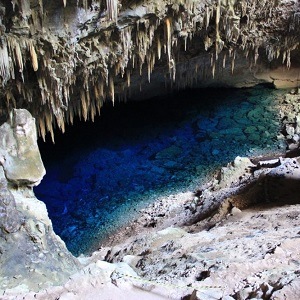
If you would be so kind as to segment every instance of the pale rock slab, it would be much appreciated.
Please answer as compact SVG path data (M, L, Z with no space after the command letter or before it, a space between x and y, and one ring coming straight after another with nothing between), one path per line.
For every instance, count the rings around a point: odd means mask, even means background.
M9 116L9 120L0 127L0 162L3 167L7 180L19 186L24 184L33 186L38 184L42 179L46 172L42 162L37 143L35 120L27 110L23 109L14 109Z

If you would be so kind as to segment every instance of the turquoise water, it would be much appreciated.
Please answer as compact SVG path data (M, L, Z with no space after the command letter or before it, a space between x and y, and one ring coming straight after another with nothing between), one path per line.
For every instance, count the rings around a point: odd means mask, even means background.
M237 156L254 156L283 151L285 144L276 138L280 131L279 108L279 100L284 91L277 91L264 87L257 88L236 90L230 89L198 90L181 92L173 97L156 99L145 102L120 104L112 108L108 106L103 109L101 116L95 123L79 123L67 129L65 136L58 133L55 145L41 143L41 153L47 170L47 174L39 187L35 188L36 196L46 203L55 232L65 241L68 248L73 254L77 255L95 250L102 240L134 217L139 210L159 197L190 190L196 190L206 179L211 172L233 160Z

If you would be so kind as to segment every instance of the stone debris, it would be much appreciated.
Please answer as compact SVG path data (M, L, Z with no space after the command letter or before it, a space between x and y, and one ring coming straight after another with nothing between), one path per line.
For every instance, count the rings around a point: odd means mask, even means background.
M161 231L157 230L165 227L164 220L157 222L155 230L151 229L145 232L140 226L140 232L135 228L133 237L125 241L116 248L111 249L106 259L112 262L122 261L128 257L138 255L134 269L141 276L153 281L179 284L212 286L204 290L197 290L197 299L282 299L275 296L284 287L290 295L294 292L290 299L298 299L300 294L292 286L299 281L298 267L300 262L299 252L297 248L299 235L299 190L298 158L290 159L282 159L281 165L256 171L248 181L245 188L241 190L236 190L233 185L227 184L223 187L217 186L213 193L202 191L202 203L195 214L201 214L207 200L211 203L209 216L200 218L179 231L176 227L169 227ZM187 205L188 200L184 203L179 204L172 213L176 215L173 226L177 226L192 216L192 212L188 210L186 215L182 214L183 205ZM210 195L214 195L216 200L223 196L217 213ZM236 174L222 180L232 180L240 174L241 168ZM208 189L212 190L217 183L213 182ZM170 209L166 205L165 209L169 210L165 215L171 214ZM213 286L221 286L219 290L214 290ZM163 240L159 232L163 232ZM224 204L231 202L230 206ZM289 180L294 180L293 185ZM155 211L154 207L150 208Z

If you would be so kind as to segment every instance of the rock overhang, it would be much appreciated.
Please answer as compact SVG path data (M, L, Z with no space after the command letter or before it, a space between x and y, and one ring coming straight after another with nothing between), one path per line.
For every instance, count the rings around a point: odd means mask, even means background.
M0 105L1 115L5 115L13 107L28 108L37 120L40 135L44 137L48 131L54 140L53 127L59 127L63 132L66 123L72 123L75 116L93 120L106 100L143 99L167 93L177 88L226 86L233 87L251 86L264 82L274 83L276 87L297 87L299 82L298 74L299 16L299 4L294 1L249 1L243 0L217 1L168 1L124 1L113 0L101 1L63 1L55 3L42 3L41 1L15 0L10 3L0 1L0 21L2 33L1 41L0 80L2 84L0 95L8 105Z

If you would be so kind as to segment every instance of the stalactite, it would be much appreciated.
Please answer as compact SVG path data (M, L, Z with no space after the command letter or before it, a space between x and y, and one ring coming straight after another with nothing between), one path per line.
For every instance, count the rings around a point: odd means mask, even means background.
M280 48L278 48L276 52L276 59L278 59L280 55Z
M127 70L126 74L127 78L127 87L131 87L130 86L131 79L130 70Z
M130 26L126 26L121 32L121 40L123 48L124 57L127 59L131 58L130 57L132 44L132 36L131 38L132 31L132 27Z
M168 60L170 63L171 57L171 26L169 18L168 17L165 21L166 27L166 36L167 42L166 40L167 47L166 45Z
M7 112L11 111L12 108L16 108L16 100L13 94L9 89L6 93L6 110Z
M85 91L86 95L86 104L88 111L89 114L91 107L91 102L90 93L88 89ZM88 120L88 115L86 120L85 118L85 121Z
M158 36L157 39L157 54L159 60L161 57L161 43L160 36Z
M234 73L235 63L236 52L234 49L233 54L233 55L231 63L231 69L232 75Z
M288 69L290 69L291 65L291 63L290 50L287 50L287 54L286 59L287 62L286 63Z
M100 95L98 87L96 83L94 83L94 95L96 100L100 99Z
M23 66L24 68L22 54L20 46L18 41L14 38L10 36L9 36L7 40L8 44L8 47L10 51L11 56L12 54L13 63L18 66L18 70L22 76L23 74Z
M63 134L65 131L65 122L63 118L63 116L61 116L57 118L57 122L58 126L62 132Z
M91 101L90 106L90 111L91 121L94 122L94 120L96 113L96 109L94 101Z
M255 49L254 60L254 64L256 65L259 55L258 49L258 45Z
M149 24L149 27L148 32L149 30L148 36L149 44L148 48L149 47L152 45L155 34L155 32L156 26L152 24Z
M286 59L287 52L285 51L283 51L283 55L282 64L284 64Z
M136 57L135 53L133 53L132 58L132 69L136 68L135 67L135 63Z
M149 84L151 81L151 56L148 55L147 58L147 68L148 80Z
M50 132L52 142L54 143L55 142L54 138L53 123L52 117L52 113L48 111L45 111L43 119L44 117L45 122L43 122L43 126L45 127L45 123L46 123L46 127L48 132ZM42 129L45 130L45 129L46 128Z
M31 57L32 66L34 71L37 71L38 69L38 63L37 54L33 45L31 41L29 44L29 49Z
M208 50L212 45L213 44L212 39L211 40L209 36L206 36L204 41L205 51L209 51Z
M84 119L85 122L87 120L88 112L88 108L87 104L86 93L84 89L82 89L80 93L81 105L82 109L81 113Z
M219 27L220 19L221 1L219 0L217 1L216 12L216 35L219 35Z
M222 66L225 70L226 64L226 60L227 56L225 52L223 58L223 62Z
M266 50L269 62L282 56L283 62L287 67L291 67L291 58L296 41L291 40L300 20L298 13L291 16L291 23L286 27L290 29L285 45L281 36L272 40L265 34L277 27L272 26L275 20L267 20L276 13L276 1L240 0L217 0L204 2L192 0L168 1L167 10L151 13L152 6L146 7L147 13L143 16L127 22L126 11L128 4L140 5L136 1L100 0L106 2L106 20L100 10L95 31L90 27L92 20L87 21L88 31L76 46L67 44L64 36L54 40L51 47L42 41L32 42L32 36L19 35L6 31L1 41L0 50L0 80L5 89L10 89L9 81L16 87L14 92L27 102L34 101L39 96L39 104L46 106L52 122L62 128L64 122L72 122L75 115L93 119L97 109L100 115L100 108L105 100L111 98L114 103L115 99L124 100L130 91L131 76L141 73L147 68L148 81L152 75L156 58L161 59L164 50L169 69L167 84L172 85L169 78L174 79L177 70L176 88L192 86L203 73L203 78L211 79L211 73L214 78L221 67L226 68L226 59L230 57L227 64L231 64L231 70L234 71L236 52L231 49L228 53L222 50L232 47L236 50L242 50L249 61L256 63L259 51ZM209 51L212 59L210 66L207 60L199 68L195 67L195 75L190 72L194 67L175 63L175 59L180 62L178 53L182 50L176 48L177 44L186 50L188 37L191 39L196 36L204 37L205 50ZM23 15L25 24L27 17L31 18L29 26L34 39L38 29L34 29L38 23L39 13L42 9L42 0L35 0L36 6L32 10L36 15L24 15L30 1L20 0L11 0L17 14ZM30 60L36 76L37 83L34 88L19 79L23 72L25 80L28 73L26 68ZM76 100L77 91L76 82L82 82L84 105L81 99ZM122 22L111 24L117 21L119 7L123 4ZM86 10L91 1L85 0L77 0ZM267 29L260 30L266 24L257 25L265 16ZM50 126L46 120L44 131L51 131ZM61 6L67 7L67 0L62 0ZM223 61L217 62L221 52ZM191 51L197 45L191 43ZM9 106L14 103L9 99ZM138 68L134 74L134 67ZM12 81L16 74L16 79Z
M207 30L209 25L210 19L210 9L207 5L206 9L206 13L205 17L206 21L206 30Z
M155 65L156 59L156 57L154 53L151 53L151 74L153 70Z
M106 0L106 4L107 8L108 16L110 20L117 22L118 10L118 0Z
M111 100L114 106L115 99L115 95L114 84L114 80L112 76L110 76L109 79L109 90L111 98Z
M95 96L94 105L97 110L97 112L100 116L100 112L103 102L103 83L102 85L100 79L98 79L98 83L97 84L97 80L94 85L94 94Z
M2 83L3 87L8 81L11 77L11 72L9 60L9 57L7 49L7 44L3 42L2 47L0 44L0 76L1 76L3 81Z
M88 10L88 0L82 0L83 6L84 9L87 10Z
M41 117L38 119L38 123L40 124L38 124L40 136L41 136L44 142L45 142L46 131L44 119L45 118Z
M74 110L73 105L71 105L68 111L69 115L69 121L71 125L73 125L74 117Z
M101 96L100 98L95 100L96 102L96 106L98 115L100 115L101 109L101 108L103 105L103 99Z

